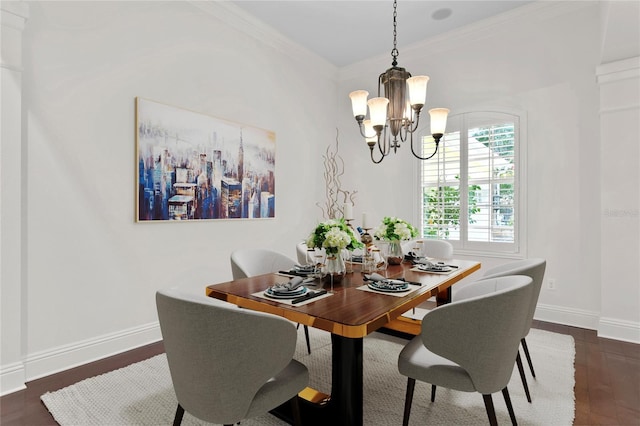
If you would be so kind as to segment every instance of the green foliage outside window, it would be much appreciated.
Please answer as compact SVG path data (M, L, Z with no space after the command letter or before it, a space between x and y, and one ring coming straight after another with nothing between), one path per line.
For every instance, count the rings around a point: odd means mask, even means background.
M423 219L423 236L431 238L445 239L448 238L452 229L459 228L460 220L460 193L459 186L443 186L436 188L424 188L423 193L424 216ZM472 216L481 211L477 206L477 196L476 191L480 191L481 187L477 185L470 185L468 189L468 211L469 223L476 223ZM460 176L455 176L458 181Z

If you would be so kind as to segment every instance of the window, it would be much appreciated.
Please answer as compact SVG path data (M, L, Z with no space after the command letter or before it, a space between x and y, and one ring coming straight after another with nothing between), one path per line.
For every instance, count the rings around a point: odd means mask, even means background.
M520 119L518 115L494 112L472 112L451 116L448 121L448 131L441 142L438 154L430 160L422 161L420 166L421 224L423 238L447 239L458 249L473 251L515 253L519 251L520 208L518 187L522 173L519 165L520 133ZM430 135L421 138L425 152L433 151L433 140Z

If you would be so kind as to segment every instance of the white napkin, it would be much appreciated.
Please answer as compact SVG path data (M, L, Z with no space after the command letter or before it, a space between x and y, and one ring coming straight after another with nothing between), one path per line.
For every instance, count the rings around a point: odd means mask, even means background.
M364 276L367 280L372 281L383 281L392 284L403 284L406 282L402 280L392 279L387 278L377 273L373 273L371 274L365 274Z
M296 276L291 278L288 282L284 283L277 284L271 287L271 291L279 293L286 293L295 291L299 289L299 287L303 285L303 277Z

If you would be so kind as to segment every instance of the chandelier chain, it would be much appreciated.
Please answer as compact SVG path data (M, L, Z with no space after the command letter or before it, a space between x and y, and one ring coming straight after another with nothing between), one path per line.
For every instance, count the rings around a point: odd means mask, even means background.
M393 58L392 65L393 67L397 66L397 58L399 54L397 47L397 2L398 1L394 0L393 9L394 9L393 14L393 48L391 52L392 58Z

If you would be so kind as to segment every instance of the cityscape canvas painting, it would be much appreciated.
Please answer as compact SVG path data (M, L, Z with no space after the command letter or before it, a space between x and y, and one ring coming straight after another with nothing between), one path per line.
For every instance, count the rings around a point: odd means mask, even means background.
M138 174L137 221L186 221L224 219L258 219L275 217L275 136L274 132L218 119L210 116L136 97L136 133Z

